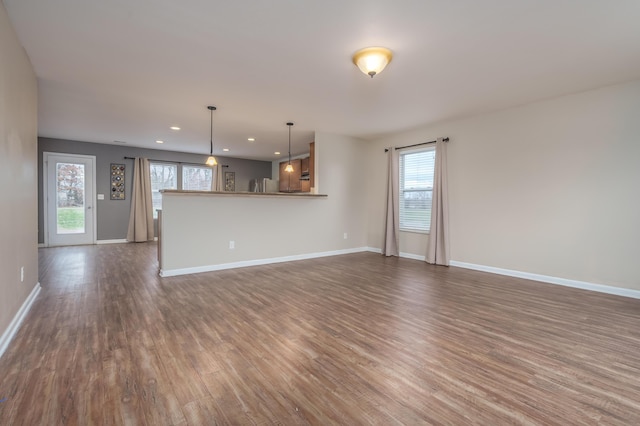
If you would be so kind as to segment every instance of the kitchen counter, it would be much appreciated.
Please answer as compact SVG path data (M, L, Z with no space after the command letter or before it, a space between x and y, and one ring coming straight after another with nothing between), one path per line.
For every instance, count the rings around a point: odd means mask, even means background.
M314 194L302 192L295 192L291 193L281 192L227 192L205 191L166 190L160 190L161 193L174 195L205 196L243 197L270 197L275 198L279 197L292 198L325 198L329 196L326 194Z
M226 192L162 190L162 216L159 233L160 275L164 277L260 264L337 254L336 250L348 245L349 240L343 239L344 227L337 228L324 216L331 198L324 194L291 193Z

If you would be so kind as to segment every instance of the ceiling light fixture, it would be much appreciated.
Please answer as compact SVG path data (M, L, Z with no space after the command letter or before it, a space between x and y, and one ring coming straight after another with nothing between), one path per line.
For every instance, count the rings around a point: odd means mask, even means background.
M251 142L254 142L255 140L255 138L251 137L250 136L247 140Z
M163 144L165 142L161 140L156 140L156 143L161 144Z
M210 155L206 161L206 165L211 166L216 166L217 162L214 156L213 155L213 141L212 137L213 127L213 111L216 110L216 106L209 106L207 107L210 111L210 117L211 115L210 122Z
M282 154L278 151L274 152L274 155L278 155Z
M352 58L354 63L363 73L373 77L383 71L387 64L391 62L392 58L392 51L383 47L367 47L369 48L364 48L355 52Z
M224 153L225 152L229 152L229 148L223 148Z
M291 127L295 124L291 122L287 122L289 123L286 123L289 128L289 150L288 155L289 153L289 158L287 166L285 168L285 172L286 172L290 173L294 171L293 167L291 164Z
M181 128L177 126L171 126L170 129L176 131L180 130Z

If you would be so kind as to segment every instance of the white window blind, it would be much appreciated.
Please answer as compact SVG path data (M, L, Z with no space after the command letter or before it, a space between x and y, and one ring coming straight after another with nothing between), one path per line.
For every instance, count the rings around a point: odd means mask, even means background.
M182 165L182 189L187 190L210 191L212 187L212 168L208 167Z
M400 169L399 214L400 229L417 231L428 232L430 227L434 170L435 162L435 148L430 148L408 151L400 153Z

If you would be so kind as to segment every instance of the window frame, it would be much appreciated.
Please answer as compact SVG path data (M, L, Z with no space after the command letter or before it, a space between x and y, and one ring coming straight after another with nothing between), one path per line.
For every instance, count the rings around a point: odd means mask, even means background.
M150 165L150 174L152 166L172 166L176 168L176 188L161 188L164 189L178 189L185 190L183 187L183 180L184 167L200 168L205 169L211 169L211 179L214 180L214 168L209 166L192 163L186 163L171 161L155 160L157 161L149 161ZM161 207L153 206L153 218L157 220L157 210L160 209L161 211ZM152 182L152 201L154 193L159 193L160 190L156 190L154 191Z
M162 197L160 191L164 189L177 189L180 184L180 179L181 175L180 170L180 164L175 162L154 161L150 161L149 165L151 185L151 190L153 209L153 218L157 220L158 214L157 210L161 210L161 203ZM155 166L170 167L175 167L175 174L176 188L168 188L164 187L159 189L154 189L152 177L152 170ZM155 205L154 200L154 193L159 194L160 200L160 206Z
M406 192L411 192L430 193L431 205L429 205L429 219L430 219L433 201L433 185L435 170L435 146L424 147L401 150L398 156L399 192L398 196L399 208L399 231L422 234L430 234L430 220L425 225L426 229L413 227L408 225L403 225L403 209L401 204L404 200L404 196ZM427 176L427 181L431 181L431 186L426 189L417 189L413 188L405 189L405 181L406 175L403 177L405 156L427 152L433 152L433 164L431 168L432 176Z
M194 164L183 164L179 164L178 167L180 178L179 186L182 190L189 191L187 190L200 191L206 191L203 189L184 189L185 177L185 168L197 169L208 170L210 171L210 175L211 181L207 190L211 190L213 182L214 176L214 172L213 167L208 166L204 165Z

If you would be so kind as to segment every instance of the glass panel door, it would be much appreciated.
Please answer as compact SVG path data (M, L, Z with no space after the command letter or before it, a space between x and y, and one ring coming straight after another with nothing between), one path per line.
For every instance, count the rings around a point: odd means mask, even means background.
M56 162L56 232L59 234L73 234L84 233L86 228L85 219L85 165L81 163Z
M45 153L47 200L46 218L47 244L53 246L91 244L95 243L93 199L95 157L78 155Z

